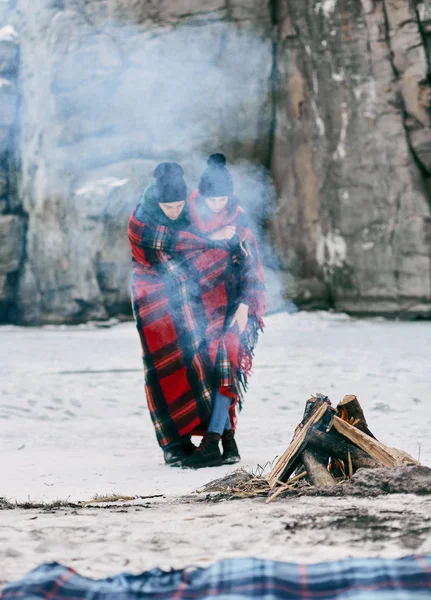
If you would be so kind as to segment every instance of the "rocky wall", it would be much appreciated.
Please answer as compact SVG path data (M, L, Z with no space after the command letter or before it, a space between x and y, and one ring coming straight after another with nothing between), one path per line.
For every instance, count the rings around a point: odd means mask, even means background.
M329 0L318 2L285 0L279 4L279 41L277 53L279 88L272 168L279 194L279 212L272 225L272 233L286 269L290 269L294 278L294 296L305 306L328 306L354 313L392 314L398 316L429 316L431 308L431 209L429 190L430 106L427 46L420 17L421 5L405 0Z
M0 0L0 156L0 320L27 324L77 322L129 313L130 256L126 232L127 219L159 161L169 159L183 163L190 191L195 185L208 153L220 149L228 156L240 195L257 222L265 220L271 245L266 248L266 260L279 270L277 277L283 290L302 306L412 317L431 315L431 225L430 42L431 22L424 3L408 0L159 0ZM276 201L272 195L271 175L276 187Z
M15 185L17 172L16 155L16 128L19 103L19 92L17 82L19 58L18 45L18 35L14 27L9 24L10 8L8 4L2 3L0 7L0 322L14 320L16 316L16 300L17 284L24 253L24 244L25 220L17 202Z
M228 6L218 0L202 2L82 1L48 2L41 0L20 0L18 4L21 39L20 86L23 91L20 118L20 153L22 160L19 195L28 217L26 259L19 282L18 313L25 322L68 322L103 318L129 311L130 256L126 231L128 216L139 200L157 162L171 158L184 164L190 186L195 185L206 154L222 146L230 157L265 161L269 151L271 108L270 76L272 65L271 22L260 2L232 1Z

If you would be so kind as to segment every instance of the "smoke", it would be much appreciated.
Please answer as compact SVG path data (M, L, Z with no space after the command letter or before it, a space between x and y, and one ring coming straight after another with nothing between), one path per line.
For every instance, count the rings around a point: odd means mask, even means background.
M190 192L196 187L200 174L205 167L208 154L218 150L227 156L238 196L249 214L263 251L264 261L277 273L277 262L264 230L275 205L275 191L266 167L270 151L273 112L271 78L273 55L269 9L261 9L254 22L242 19L236 7L230 15L214 1L210 8L191 6L189 15L174 2L142 3L66 0L62 3L49 0L22 0L18 4L20 14L22 107L20 117L22 170L20 188L22 202L29 215L27 258L47 314L65 303L69 305L66 313L83 315L87 309L92 316L103 316L96 307L102 304L108 316L128 305L129 251L125 228L130 212L139 201L144 188L152 179L152 170L161 160L176 160L183 166ZM274 275L269 291L279 305L282 285ZM67 255L68 268L59 268ZM53 289L58 289L57 299L52 301Z

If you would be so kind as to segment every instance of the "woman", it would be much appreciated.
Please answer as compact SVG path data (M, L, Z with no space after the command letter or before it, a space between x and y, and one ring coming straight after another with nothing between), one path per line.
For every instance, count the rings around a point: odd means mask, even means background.
M128 231L132 251L133 269L132 300L135 319L140 337L146 381L146 393L151 416L159 444L163 450L166 463L175 466L194 451L190 436L208 425L211 414L212 388L209 371L211 367L205 337L205 322L199 288L196 282L190 275L190 264L201 252L227 243L218 241L232 236L228 230L216 232L211 236L214 241L193 234L190 230L190 221L186 204L187 194L182 168L177 163L162 163L153 171L156 181L146 189L142 200L130 217Z
M212 248L200 254L192 261L198 274L207 325L205 333L211 362L214 369L213 382L212 414L208 430L195 453L183 461L183 465L192 468L199 468L221 463L222 457L218 446L222 440L224 462L232 463L239 460L239 453L234 438L235 410L242 397L252 365L253 350L259 333L263 328L263 315L265 311L265 298L264 275L256 240L248 225L246 215L234 193L232 177L226 167L226 160L223 154L212 154L208 160L208 167L202 175L198 190L189 198L189 206L192 223L201 234L211 236L222 227L233 236L229 242L230 248Z

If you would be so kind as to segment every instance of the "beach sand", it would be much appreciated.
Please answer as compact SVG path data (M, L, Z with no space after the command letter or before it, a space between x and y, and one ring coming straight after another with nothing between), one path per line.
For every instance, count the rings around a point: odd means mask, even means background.
M148 500L137 500L128 507L62 509L0 510L0 580L13 581L41 563L55 560L70 565L85 575L106 576L125 570L136 572L158 566L166 568L205 564L224 557L245 556L312 562L350 556L400 556L414 552L431 552L430 499L404 495L376 498L287 498L266 506L262 499L216 503L188 503L183 497L233 469L224 467L188 472L164 466L153 432L146 403L138 337L132 322L108 327L95 326L23 328L0 327L0 496L12 501L48 502L59 499L76 502L89 500L95 495L165 496ZM301 417L305 401L312 393L323 392L336 404L345 394L356 393L364 407L371 429L382 442L405 450L431 467L431 367L431 322L391 322L381 319L361 320L325 313L274 314L266 319L267 328L258 345L251 382L239 423L237 439L243 459L240 465L251 469L269 464L286 448Z

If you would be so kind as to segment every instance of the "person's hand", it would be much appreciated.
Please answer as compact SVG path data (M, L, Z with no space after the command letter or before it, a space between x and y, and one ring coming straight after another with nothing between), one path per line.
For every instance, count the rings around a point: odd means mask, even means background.
M211 234L210 233L209 239L218 241L231 240L234 236L236 232L236 227L234 226L229 226L229 225L221 228L215 231Z
M248 314L249 306L243 303L240 303L236 312L231 322L230 327L233 328L237 323L240 334L244 333L248 320Z

